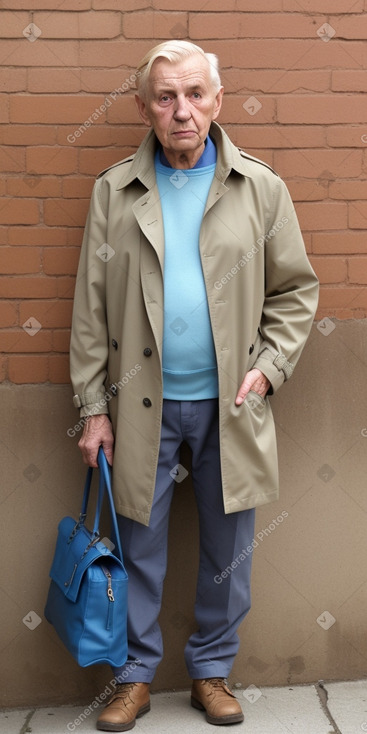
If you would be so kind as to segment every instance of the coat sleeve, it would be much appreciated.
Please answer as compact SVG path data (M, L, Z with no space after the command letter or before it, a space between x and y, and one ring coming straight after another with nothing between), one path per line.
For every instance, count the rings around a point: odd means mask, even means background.
M262 341L259 354L254 366L262 371L270 381L273 393L291 376L310 332L318 302L318 281L308 259L294 206L286 186L281 179L277 177L273 197L273 204L269 220L270 227L264 241L265 257L265 292L260 329Z
M104 383L107 373L108 349L108 328L106 314L106 277L107 221L101 205L100 196L101 181L97 179L93 191L82 244L77 276L73 312L70 351L70 371L74 394L73 402L80 410L81 416L97 414L108 414L108 409L105 394Z

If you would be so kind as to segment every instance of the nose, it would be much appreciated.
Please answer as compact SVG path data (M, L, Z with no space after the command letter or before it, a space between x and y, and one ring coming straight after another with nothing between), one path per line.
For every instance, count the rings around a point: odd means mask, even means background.
M178 95L176 98L175 103L174 116L176 120L183 121L187 121L191 118L191 113L189 107L189 103L185 96L186 95Z

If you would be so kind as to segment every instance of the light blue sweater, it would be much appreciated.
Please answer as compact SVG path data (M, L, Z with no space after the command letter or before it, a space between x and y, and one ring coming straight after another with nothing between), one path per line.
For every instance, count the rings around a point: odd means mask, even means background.
M155 161L156 177L161 200L165 241L164 276L164 331L163 354L163 394L165 399L182 400L198 400L218 397L217 366L199 250L199 236L204 211L216 164L216 148L208 137L205 151L193 169L177 170L171 168L162 151L157 151Z

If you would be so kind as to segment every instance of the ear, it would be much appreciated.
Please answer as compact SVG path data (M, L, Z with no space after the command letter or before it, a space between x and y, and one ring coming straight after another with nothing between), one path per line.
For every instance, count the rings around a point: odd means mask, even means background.
M223 96L224 88L225 87L221 87L218 92L215 98L214 108L212 118L214 121L218 116L219 114L221 109Z
M146 126L151 127L151 123L147 110L147 106L146 104L141 98L138 94L135 94L135 100L139 114L142 120Z

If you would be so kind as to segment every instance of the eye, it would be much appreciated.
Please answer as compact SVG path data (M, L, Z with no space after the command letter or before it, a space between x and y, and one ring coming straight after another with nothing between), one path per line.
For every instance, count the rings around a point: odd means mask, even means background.
M201 98L201 94L198 92L194 92L192 96L195 98L193 99L199 99Z
M171 99L169 95L162 95L160 98L160 102L161 102L165 103L170 102Z

